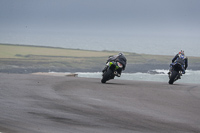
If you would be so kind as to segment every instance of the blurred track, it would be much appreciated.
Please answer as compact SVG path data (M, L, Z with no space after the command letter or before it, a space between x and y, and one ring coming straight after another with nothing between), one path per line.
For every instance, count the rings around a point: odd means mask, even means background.
M71 77L39 75L23 74L0 74L0 132L3 133L167 133L171 132L175 133L196 133L200 132L200 84L181 84L177 82L173 85L168 85L168 83L154 82L150 82L118 80L112 80L105 84L101 84L99 79L95 79Z

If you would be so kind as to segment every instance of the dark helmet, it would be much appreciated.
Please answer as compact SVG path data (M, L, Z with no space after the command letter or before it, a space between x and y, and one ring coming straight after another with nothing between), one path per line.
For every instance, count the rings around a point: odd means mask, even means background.
M118 55L119 56L124 55L124 54L120 52Z
M127 60L123 53L119 53L118 56L117 61L119 62L124 66L123 69L125 69Z

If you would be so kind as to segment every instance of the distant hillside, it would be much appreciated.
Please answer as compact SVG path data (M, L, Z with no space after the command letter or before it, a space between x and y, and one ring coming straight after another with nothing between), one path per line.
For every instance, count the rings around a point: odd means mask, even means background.
M104 66L108 56L118 54L118 51L94 51L74 49L68 49L64 48L36 46L22 45L0 44L0 72L13 73L22 73L43 72L47 72L51 71L60 72L94 72L101 71ZM139 54L126 52L125 54L127 59L127 65L126 72L145 72L149 70L156 69L167 69L173 57L174 56L155 55ZM189 69L195 70L200 69L200 57L189 57Z

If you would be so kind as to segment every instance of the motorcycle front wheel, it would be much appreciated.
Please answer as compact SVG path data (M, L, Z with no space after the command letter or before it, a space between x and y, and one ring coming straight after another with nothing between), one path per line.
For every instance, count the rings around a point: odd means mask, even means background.
M105 82L109 80L112 73L112 70L108 69L107 71L103 73L103 77L102 78L101 83L107 83Z
M169 80L169 84L173 84L175 80L176 76L177 78L178 72L176 71L172 71L172 72L171 76Z

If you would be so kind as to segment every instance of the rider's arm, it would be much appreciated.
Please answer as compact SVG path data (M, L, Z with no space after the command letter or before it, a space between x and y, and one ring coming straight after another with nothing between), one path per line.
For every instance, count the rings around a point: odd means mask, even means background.
M172 59L172 63L177 59L178 55L178 54Z
M188 58L186 58L185 61L185 71L187 69L188 65Z

